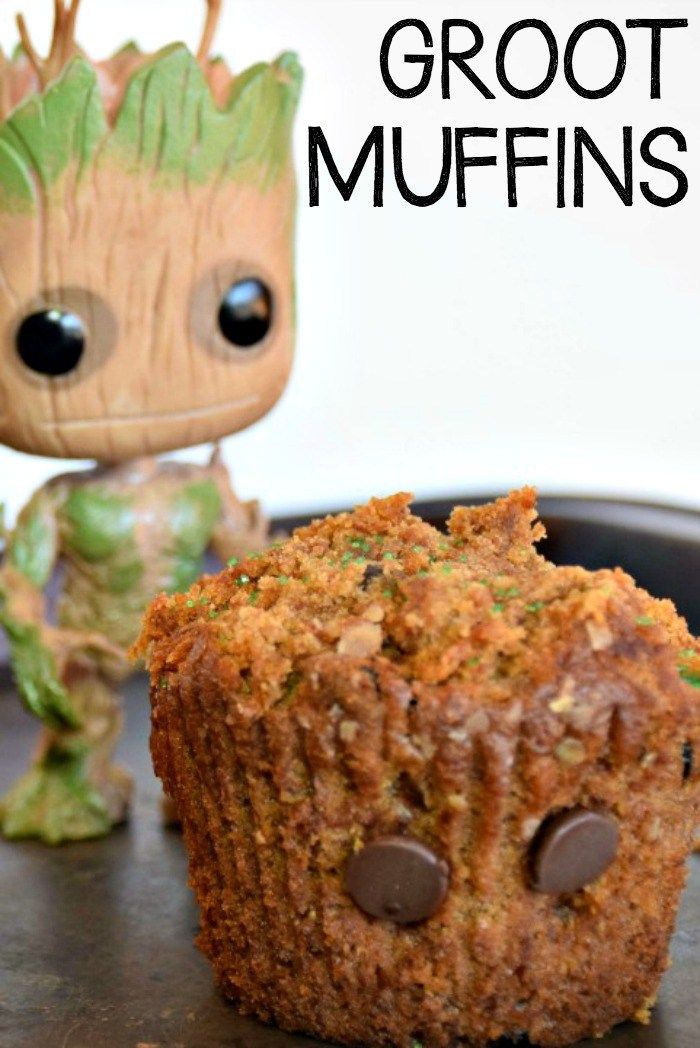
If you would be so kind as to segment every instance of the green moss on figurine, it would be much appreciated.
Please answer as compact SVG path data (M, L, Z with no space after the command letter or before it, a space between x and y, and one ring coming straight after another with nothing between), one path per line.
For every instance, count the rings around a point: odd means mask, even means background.
M131 788L129 776L111 763L122 722L119 684L128 670L126 651L137 635L142 613L156 591L186 589L198 575L207 549L225 560L265 544L268 530L257 504L238 501L216 449L207 467L159 461L155 454L221 438L253 424L273 407L287 383L293 357L293 245L295 194L290 137L302 79L299 64L291 53L232 77L224 62L209 58L221 0L207 0L207 20L197 56L178 43L150 56L129 44L103 63L91 63L74 43L79 0L56 0L52 49L45 60L36 54L22 17L18 18L22 48L0 62L0 442L28 453L97 460L95 468L55 478L33 497L8 537L0 577L0 623L7 633L17 685L28 709L45 724L34 765L1 802L0 824L7 837L38 837L50 843L99 836L125 817ZM55 624L48 624L43 591L60 562L63 580Z

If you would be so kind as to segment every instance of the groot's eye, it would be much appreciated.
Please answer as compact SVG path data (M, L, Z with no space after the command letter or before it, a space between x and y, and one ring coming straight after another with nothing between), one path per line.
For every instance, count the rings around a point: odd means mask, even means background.
M345 887L359 908L369 915L401 924L417 923L428 919L438 910L448 892L450 871L447 863L439 858L423 843L410 837L386 836L374 840L352 856L346 869Z
M52 308L31 314L24 319L17 331L16 338L16 348L21 359L27 367L38 374L54 377L66 375L75 370L79 363L85 350L86 336L85 326L79 316L69 311L57 308Z
M263 340L269 331L272 323L273 305L271 293L265 284L254 278L247 278L232 285L223 298L219 312L219 327L224 337L232 344L243 349L252 348Z
M579 807L562 811L546 819L541 826L533 842L530 854L531 885L535 891L548 894L568 894L576 892L597 880L616 858L619 845L619 829L616 821L610 814Z

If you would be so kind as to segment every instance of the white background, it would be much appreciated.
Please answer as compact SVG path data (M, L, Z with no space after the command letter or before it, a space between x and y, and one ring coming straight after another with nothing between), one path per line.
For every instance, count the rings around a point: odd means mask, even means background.
M296 132L300 179L298 363L286 397L270 418L226 442L226 453L241 495L260 495L270 511L330 507L403 488L423 496L494 491L533 481L545 491L624 494L700 506L698 474L700 411L698 158L700 20L692 0L674 2L455 0L229 0L217 45L237 69L286 49L297 49L308 73ZM432 188L439 172L441 126L584 125L619 171L623 123L635 127L636 184L650 175L638 159L638 142L655 125L674 125L686 133L690 152L679 160L690 176L691 192L683 205L662 211L644 202L637 188L635 206L627 210L591 165L584 210L556 211L553 168L520 173L521 208L507 209L502 131L498 167L470 175L468 209L456 209L453 182L444 202L417 210L400 200L390 178L383 211L372 209L369 177L346 205L325 176L319 209L308 208L306 145L309 124L322 124L338 163L345 174L373 124L405 127L407 177L417 192ZM649 32L627 30L628 70L622 86L607 101L581 101L565 86L561 70L554 87L541 99L523 103L504 96L494 77L494 54L502 29L522 17L542 17L554 27L563 48L571 28L587 18L689 17L691 28L665 33L662 101L649 100ZM392 98L380 80L378 57L382 36L394 20L423 16L438 39L442 17L471 17L483 28L487 46L474 66L498 94L488 102L457 74L451 102L441 100L437 77L426 95L408 102ZM129 36L153 49L175 38L196 42L204 5L192 0L83 0L80 35L85 47L100 58ZM64 465L0 450L0 494L13 514L35 485ZM595 87L609 79L614 57L604 34L594 33L580 49L576 68L581 81ZM51 0L0 0L0 42L14 44L13 10L20 5L40 41L47 37ZM525 85L539 80L544 55L534 36L526 33L508 65L512 79ZM671 184L650 173L660 193ZM675 147L656 147L673 159Z

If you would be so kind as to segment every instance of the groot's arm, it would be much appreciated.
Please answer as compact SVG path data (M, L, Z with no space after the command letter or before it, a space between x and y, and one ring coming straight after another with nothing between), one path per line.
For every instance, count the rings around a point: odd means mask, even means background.
M57 515L61 494L59 487L48 485L36 494L21 513L14 530L8 537L4 560L0 568L0 623L8 636L11 664L18 689L28 709L48 726L55 728L76 728L80 724L60 675L67 662L79 652L88 657L106 655L113 660L117 654L99 635L84 635L53 628L47 623L44 590L54 569L59 554L59 539Z
M221 500L221 515L212 534L211 549L224 564L233 558L240 558L251 552L264 549L270 542L269 526L257 501L243 502L238 498L233 489L230 478L217 446L212 456L210 466L211 474L217 486Z
M9 642L11 663L19 692L30 711L52 727L76 727L77 721L68 696L60 680L55 657L45 634L45 606L43 591L55 566L58 550L58 535L55 494L47 487L35 495L19 516L15 530L8 538L4 561L0 570L0 622L4 628Z

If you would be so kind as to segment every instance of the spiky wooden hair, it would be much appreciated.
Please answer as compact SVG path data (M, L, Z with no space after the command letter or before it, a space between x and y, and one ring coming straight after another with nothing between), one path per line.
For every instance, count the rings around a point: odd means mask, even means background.
M41 89L28 95L0 125L0 211L16 213L37 213L42 197L61 199L64 175L78 181L94 165L117 165L127 175L145 174L163 188L184 182L201 184L218 179L251 180L263 188L273 183L289 161L292 126L301 87L302 71L294 53L285 53L272 63L259 63L233 78L225 104L218 106L204 71L211 63L209 55L221 8L221 0L208 0L205 26L196 56L183 44L174 44L150 56L144 54L127 83L123 98L112 120L108 115L95 66L80 51L75 42L75 23L80 0L54 0L54 31L49 55L41 60L32 44L23 19L18 17L23 54L35 71ZM2 59L6 69L13 60Z
M58 76L78 50L76 42L76 26L81 0L54 0L54 18L51 45L47 58L41 58L34 46L23 15L17 13L16 20L22 48L37 75L42 88ZM221 13L223 0L206 0L206 17L197 55L198 62L203 65L208 62Z

